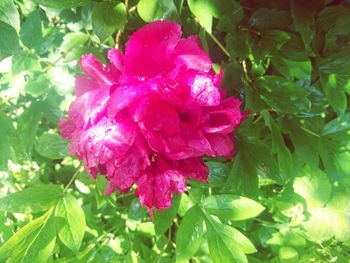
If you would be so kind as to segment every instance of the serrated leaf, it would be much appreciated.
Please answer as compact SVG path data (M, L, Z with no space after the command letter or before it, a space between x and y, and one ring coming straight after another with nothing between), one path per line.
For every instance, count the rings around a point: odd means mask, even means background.
M92 12L92 26L94 31L101 41L103 41L110 36L117 30L123 30L126 22L126 12L124 4L120 3L116 5L115 3L111 2L103 2L101 3L95 3Z
M0 3L0 21L2 21L8 24L14 28L18 31L20 26L20 19L19 14L13 0L1 0Z
M19 47L19 39L17 33L15 29L9 25L1 21L0 22L0 61L5 58L16 53L18 51Z
M274 109L279 112L284 113L294 113L306 111L308 110L309 101L307 97L308 92L293 82L286 79L282 77L276 76L263 76L256 81L255 85L261 89L261 93L265 101Z
M68 145L69 145L68 141L63 140L62 137L56 134L42 134L37 140L36 147L35 145L35 150L42 156L51 159L59 159L63 158L68 155Z
M64 225L59 229L58 233L59 237L63 244L64 244L69 248L76 253L79 251L84 236L86 224L85 216L84 212L73 195L68 194L59 202L57 210L57 216L63 218L65 221Z
M197 206L194 206L187 211L181 222L176 235L176 262L180 263L181 262L187 262L196 252L199 248L201 244L203 236L203 218L200 216L201 212Z
M202 203L203 208L209 213L217 216L220 218L228 220L232 220L236 221L243 220L255 217L261 213L265 208L254 200L245 197L233 195L229 195L225 194L226 195L213 195L206 198Z
M7 196L0 199L0 211L12 212L21 213L35 213L45 211L49 209L55 205L59 201L63 194L62 188L57 185L47 184L49 185L39 185L27 188L21 191L10 194Z
M144 21L149 22L160 19L167 19L176 20L178 17L178 15L176 7L174 4L173 0L140 0L137 5L137 10L140 16Z

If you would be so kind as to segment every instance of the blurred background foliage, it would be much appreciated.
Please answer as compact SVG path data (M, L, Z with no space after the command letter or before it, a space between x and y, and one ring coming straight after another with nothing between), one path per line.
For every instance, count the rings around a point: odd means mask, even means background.
M0 240L0 262L189 262L302 262L350 262L350 144L349 140L350 118L349 108L350 76L350 1L342 0L258 0L128 0L124 2L112 0L0 0ZM234 160L207 159L210 174L209 185L191 181L186 193L174 198L172 207L156 214L153 223L132 192L124 195L117 193L107 198L102 194L107 182L100 175L95 182L83 169L79 161L69 156L67 142L61 139L57 129L59 118L63 116L74 97L74 76L80 72L78 60L82 54L93 53L104 63L107 50L111 47L124 48L131 33L146 23L158 19L170 19L181 24L185 36L197 34L217 67L222 66L225 70L223 87L243 101L243 107L249 114L236 133L236 154Z

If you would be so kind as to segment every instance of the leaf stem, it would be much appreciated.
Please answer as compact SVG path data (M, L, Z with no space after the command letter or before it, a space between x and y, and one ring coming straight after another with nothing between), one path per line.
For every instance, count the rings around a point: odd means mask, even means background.
M65 187L63 191L65 193L73 182L74 182L80 172L80 167L81 169L82 165L81 163L77 168L77 169L66 186Z

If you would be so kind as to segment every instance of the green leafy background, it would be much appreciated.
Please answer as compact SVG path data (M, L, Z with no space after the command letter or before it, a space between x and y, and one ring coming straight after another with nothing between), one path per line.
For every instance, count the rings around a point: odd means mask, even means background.
M190 262L255 263L268 262L350 262L350 117L349 106L350 80L350 0L281 0L138 0L121 1L75 0L0 0L0 262ZM93 53L104 63L107 50L111 47L124 48L132 32L147 23L159 19L170 19L180 24L185 36L199 34L204 49L209 53L216 67L221 66L225 69L223 85L229 93L243 100L242 109L249 113L235 134L236 152L234 160L206 159L210 169L209 184L190 181L186 193L174 197L171 208L155 213L154 223L132 192L122 195L117 193L105 198L103 190L107 183L100 175L95 182L84 170L79 160L68 155L68 143L58 135L58 122L74 99L74 76L80 72L78 60L82 54Z

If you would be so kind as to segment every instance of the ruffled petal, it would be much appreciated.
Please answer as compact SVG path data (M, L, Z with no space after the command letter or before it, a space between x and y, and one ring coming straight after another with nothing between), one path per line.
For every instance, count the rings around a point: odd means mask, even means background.
M99 88L98 83L84 76L77 76L75 82L75 93L77 97L81 96L82 95L86 92L94 90Z
M126 50L124 58L125 66L125 73L129 75L137 75L143 77L153 77L162 73L165 68L170 65L169 60L171 55L179 40L182 33L179 25L167 20L162 20L151 23L141 28L132 35L126 47Z
M186 39L181 39L174 50L173 57L174 55L174 67L179 68L185 67L187 69L193 69L204 72L209 72L212 68L212 63L210 58L206 52L201 48L200 42L197 36L191 36Z
M92 79L99 83L100 85L105 86L110 86L118 81L119 73L117 70L113 70L113 69L109 67L105 68L98 60L94 55L90 54L87 54L82 56L80 63L81 69Z

